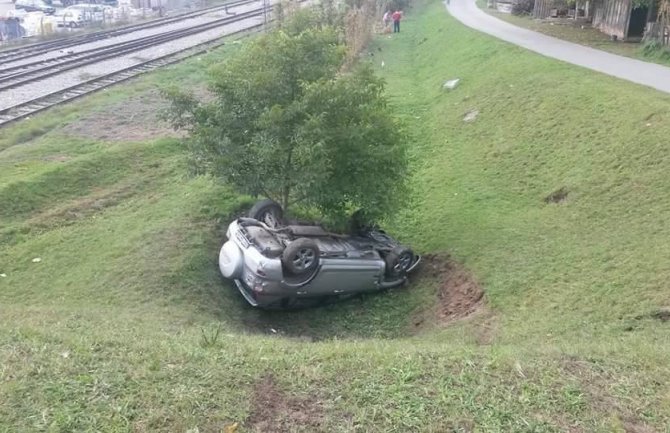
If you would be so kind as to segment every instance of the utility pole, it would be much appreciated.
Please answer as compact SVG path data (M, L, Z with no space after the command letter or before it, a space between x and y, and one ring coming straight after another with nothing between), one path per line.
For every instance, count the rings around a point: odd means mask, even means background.
M268 18L267 14L268 4L268 0L262 0L263 4L263 24L264 32L267 32L267 28Z

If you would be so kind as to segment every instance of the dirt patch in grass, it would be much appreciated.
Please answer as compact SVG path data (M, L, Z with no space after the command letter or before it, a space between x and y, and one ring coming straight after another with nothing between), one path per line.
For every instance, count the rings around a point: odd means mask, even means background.
M323 403L313 396L302 398L290 396L278 388L276 381L272 375L268 375L255 385L253 392L251 414L245 423L251 432L276 433L294 431L303 431L314 432L325 431Z
M500 331L500 325L498 316L484 306L483 306L476 312L477 319L470 324L472 329L472 335L474 336L476 344L485 346L493 344Z
M650 427L642 423L635 421L624 421L624 429L626 433L655 433L656 431Z
M66 162L72 159L73 158L67 155L51 155L43 158L43 160L51 162Z
M438 288L436 305L429 310L434 315L433 320L437 320L438 324L446 324L458 319L468 317L482 308L485 303L484 291L471 273L458 263L447 256L433 255L425 255L420 272L420 280L438 280ZM422 314L414 322L414 326L421 326L426 319Z
M410 334L417 334L429 329L444 327L457 322L462 323L464 328L475 344L482 345L490 345L495 341L500 329L500 322L497 315L486 306L486 299L484 291L474 276L459 263L453 260L447 255L430 255L424 256L417 283L437 284L437 291L435 303L431 306L417 310L412 316Z
M180 137L184 134L174 130L165 122L159 119L159 113L168 106L168 102L162 97L157 88L137 95L112 105L101 111L97 111L84 116L78 120L63 127L61 131L69 135L104 141L141 141L167 137Z
M609 413L619 432L622 428L626 433L657 433L655 429L640 419L638 412L644 408L627 406L619 399L612 395L611 391L615 386L619 378L614 375L607 369L602 368L592 362L571 356L561 361L562 369L566 372L566 376L576 379L587 398L588 404L598 413Z
M670 320L670 308L663 308L656 311L651 314L652 319L653 318L659 320L663 322L666 322Z
M557 190L553 192L546 197L544 198L545 203L561 203L567 200L568 194L568 190L564 187L562 187Z
M476 344L487 345L492 343L498 334L499 324L497 316L485 307L484 292L474 277L461 265L445 256L429 255L423 257L420 268L406 287L389 290L355 294L348 297L324 299L312 306L288 310L254 310L244 309L238 320L244 332L257 333L307 342L315 342L336 338L395 338L411 336L427 329L445 325L464 318L474 318L466 323ZM416 294L406 293L414 290L421 292ZM406 306L406 301L415 304ZM231 291L237 290L231 286Z
M636 321L650 320L648 319L659 321L664 323L670 321L670 307L661 307L655 310L645 314L635 316L634 319ZM635 329L635 326L628 326L625 330L631 330Z
M94 190L90 195L71 200L32 217L25 222L26 227L33 227L43 229L48 229L70 224L101 212L108 208L115 206L125 199L136 194L139 188L137 185L125 184L117 185L112 188Z
M443 323L468 316L478 310L484 304L484 292L480 286L469 272L453 262L448 262L448 266L444 274L438 294L439 304L439 320Z

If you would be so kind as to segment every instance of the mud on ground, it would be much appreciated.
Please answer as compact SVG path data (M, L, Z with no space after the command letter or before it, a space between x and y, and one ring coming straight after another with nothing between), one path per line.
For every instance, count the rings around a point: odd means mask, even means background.
M471 273L458 263L447 256L433 255L424 255L420 278L437 279L439 283L437 298L436 311L438 322L445 323L461 318L469 316L484 305L484 291Z
M429 254L424 256L419 276L418 282L429 283L433 281L437 283L436 301L433 306L418 311L412 319L412 325L415 332L435 325L444 326L458 320L472 316L476 314L479 319L475 325L473 331L476 341L480 344L491 344L497 329L497 321L493 313L486 308L485 293L481 286L473 275L460 264L452 259L447 255Z
M498 333L499 323L497 316L486 307L484 292L474 276L461 265L447 256L430 254L423 257L421 266L412 277L408 286L393 290L429 290L428 299L421 295L424 305L414 312L408 310L402 325L385 337L389 338L410 336L425 330L445 326L455 321L472 317L466 324L475 343L482 345L491 344ZM312 342L335 336L341 337L366 338L373 323L368 321L362 321L359 327L338 327L339 323L333 328L329 328L312 314L313 310L326 307L313 307L306 310L272 311L251 311L241 317L241 325L247 332L274 335ZM361 315L369 315L369 305L365 300L369 297L382 297L386 294L373 292L369 294L361 294L348 299L333 301L334 305L341 304L344 308L342 312L353 317Z
M268 433L281 433L291 431L319 432L324 431L324 412L323 403L312 396L305 398L289 396L277 386L275 379L272 375L267 375L254 386L251 415L245 423L251 432Z
M566 377L577 380L580 385L580 389L584 394L588 403L595 412L609 414L612 423L620 425L619 431L627 433L657 433L657 431L644 420L644 407L638 407L614 395L612 391L619 379L611 373L599 367L597 363L586 359L581 359L574 356L566 356L561 362L561 369ZM660 383L655 384L660 387L665 386ZM583 430L573 430L581 432Z

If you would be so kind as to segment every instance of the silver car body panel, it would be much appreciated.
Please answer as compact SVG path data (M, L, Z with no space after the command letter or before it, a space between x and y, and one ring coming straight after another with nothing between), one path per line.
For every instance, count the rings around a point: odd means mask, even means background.
M285 274L281 261L281 252L289 240L276 237L262 226L242 226L237 219L229 225L227 232L227 243L233 242L242 252L243 262L240 274L231 276L240 292L248 303L254 306L264 307L287 298L318 297L365 292L398 286L406 282L404 277L395 281L384 281L386 266L384 259L372 246L351 237L334 235L313 236L309 238L317 242L320 254L318 268L307 279ZM221 248L219 263L223 274L223 264L230 259L223 256L225 248ZM419 257L411 268L418 266Z

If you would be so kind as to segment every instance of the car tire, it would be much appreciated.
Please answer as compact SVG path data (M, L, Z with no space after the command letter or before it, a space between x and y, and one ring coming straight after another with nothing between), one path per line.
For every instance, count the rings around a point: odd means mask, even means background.
M265 199L255 203L248 213L249 217L262 222L271 228L275 229L281 227L283 224L283 209L276 201L269 199Z
M408 271L414 263L415 259L415 255L411 249L402 246L398 246L388 253L385 258L387 276L392 277L401 277L407 274Z
M307 238L298 238L290 243L283 251L281 259L283 265L292 275L310 275L315 271L318 266L319 260L319 248L315 241Z

